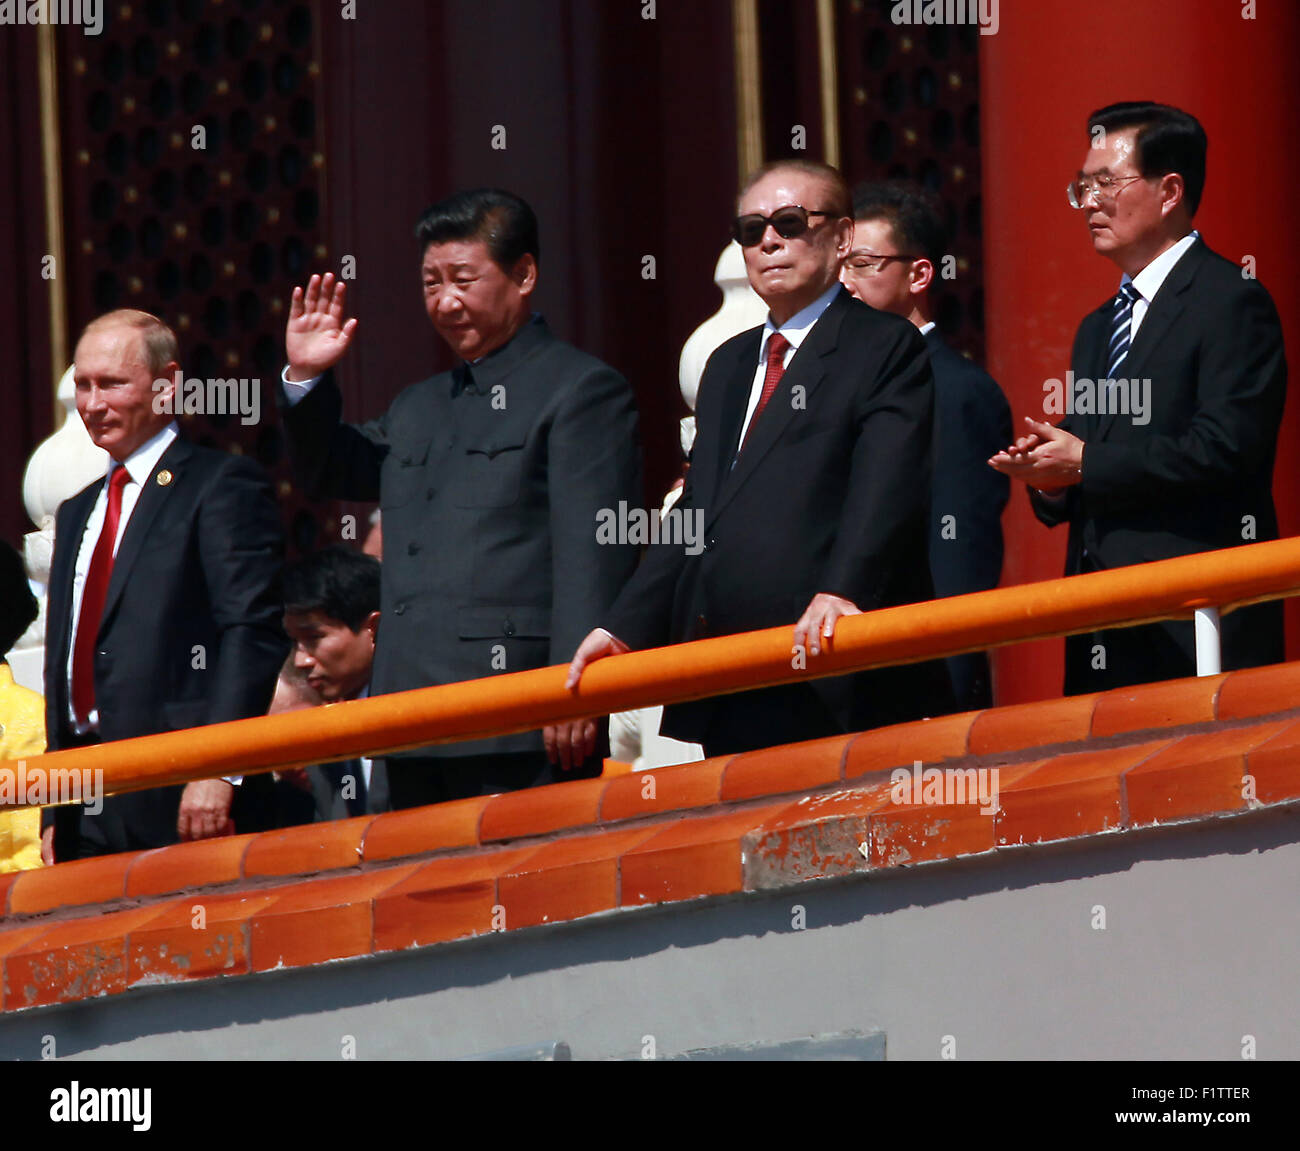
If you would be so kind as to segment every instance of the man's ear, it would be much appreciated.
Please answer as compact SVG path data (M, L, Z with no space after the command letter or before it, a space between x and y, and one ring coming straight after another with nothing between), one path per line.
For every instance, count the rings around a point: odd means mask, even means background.
M841 262L846 258L852 248L854 232L854 221L849 217L842 217L836 223L836 251Z
M1162 215L1167 216L1180 205L1186 205L1186 187L1184 179L1181 174L1174 172L1161 176Z
M373 611L364 619L361 626L369 632L373 643L376 637L381 614L379 611Z
M538 270L536 259L531 253L525 253L515 264L510 274L512 280L524 296L530 295L536 286Z
M175 414L175 389L176 379L181 370L179 364L175 361L170 361L155 378L153 392L153 408L156 413L168 413ZM165 381L164 386L158 386L159 381Z
M933 263L927 258L921 257L912 262L911 276L909 284L909 293L918 294L929 289L934 280L935 270Z

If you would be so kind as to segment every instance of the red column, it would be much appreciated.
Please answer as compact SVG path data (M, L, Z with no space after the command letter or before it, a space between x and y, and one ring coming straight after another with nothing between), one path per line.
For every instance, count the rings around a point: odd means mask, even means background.
M981 97L987 354L989 370L1008 394L1017 423L1025 413L1042 419L1043 380L1063 377L1078 321L1117 289L1120 271L1092 251L1085 224L1066 202L1065 187L1087 150L1086 118L1091 111L1114 101L1147 99L1179 106L1199 117L1209 138L1207 184L1195 222L1209 246L1230 260L1254 256L1257 276L1270 291L1282 317L1295 393L1300 373L1300 152L1292 137L1300 118L1300 88L1294 52L1300 41L1300 4L1212 0L1099 0L1001 0L997 33L981 39ZM1003 586L1060 576L1064 567L1065 527L1050 532L1035 520L1023 490L1015 490L1003 521L1006 544ZM1062 681L1061 640L1001 649L995 659L998 704L1059 696ZM1294 393L1288 400L1280 435L1274 487L1283 536L1300 534L1300 441ZM1288 655L1295 658L1300 602L1287 605Z

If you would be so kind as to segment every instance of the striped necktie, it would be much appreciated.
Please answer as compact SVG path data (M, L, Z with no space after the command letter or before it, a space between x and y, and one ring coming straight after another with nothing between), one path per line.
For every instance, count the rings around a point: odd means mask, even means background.
M1115 379L1117 371L1127 356L1131 343L1131 334L1133 307L1136 301L1141 298L1140 294L1131 282L1126 282L1121 287L1115 299L1115 310L1108 350L1108 369L1106 375L1106 379Z

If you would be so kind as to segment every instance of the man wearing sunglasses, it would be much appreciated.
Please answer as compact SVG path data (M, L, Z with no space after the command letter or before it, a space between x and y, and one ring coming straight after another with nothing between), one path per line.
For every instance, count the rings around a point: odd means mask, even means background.
M766 324L728 340L713 353L702 377L696 406L697 435L680 508L702 514L705 543L698 555L668 543L654 546L602 622L577 648L567 684L575 688L587 662L628 650L795 623L792 664L815 672L822 651L833 646L836 621L843 616L930 597L927 534L933 384L923 339L907 321L865 307L838 284L839 268L852 243L851 203L842 177L832 167L786 160L761 169L741 191L733 234L742 246L750 283L771 310ZM850 731L942 712L950 697L946 670L934 663L804 682L668 707L662 731L716 755Z
M1279 532L1271 491L1277 433L1285 396L1286 371L1280 323L1269 293L1239 266L1213 253L1191 228L1205 182L1207 135L1193 116L1166 105L1123 102L1098 110L1089 119L1090 148L1066 196L1087 225L1095 251L1112 261L1122 273L1118 294L1082 320L1074 343L1069 413L1057 426L1027 418L1024 436L990 459L991 466L1028 485L1035 512L1046 525L1070 524L1066 575L1106 569L1275 538ZM1170 622L1067 638L1065 692L1075 694L1195 674L1192 623ZM1239 609L1222 620L1222 665L1225 670L1277 662L1283 658L1281 603Z
M870 306L899 315L913 323L925 338L935 382L934 446L929 555L935 593L939 598L996 588L1000 579L1003 556L1001 514L1009 498L1010 480L987 467L987 459L1013 438L1010 408L998 384L979 366L956 352L942 339L935 324L932 291L946 247L946 231L939 202L921 187L901 180L861 184L854 192L854 243L843 266L842 281L851 292ZM947 659L957 711L991 707L992 694L988 655L974 652Z

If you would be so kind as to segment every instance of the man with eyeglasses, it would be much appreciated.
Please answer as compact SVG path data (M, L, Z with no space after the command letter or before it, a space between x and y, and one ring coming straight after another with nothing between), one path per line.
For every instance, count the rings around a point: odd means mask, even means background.
M899 315L913 323L925 338L935 382L933 470L929 545L930 569L937 598L996 588L1000 578L1004 554L1000 515L1009 498L1010 480L987 467L987 458L1013 437L1010 408L999 386L984 370L952 349L941 337L935 324L932 294L947 242L940 204L931 193L912 183L896 180L862 184L854 191L854 242L840 277L851 293L872 307ZM985 708L993 704L988 655L974 652L947 659L957 711Z
M1057 426L1027 418L1025 435L988 461L994 468L1027 484L1036 515L1047 525L1070 524L1066 574L1108 569L1278 537L1271 487L1277 435L1285 397L1286 369L1279 319L1269 293L1240 267L1212 252L1191 227L1205 181L1206 134L1194 117L1173 107L1150 103L1120 103L1099 110L1089 118L1090 149L1066 195L1087 223L1095 250L1115 263L1122 273L1119 293L1083 319L1074 342L1067 415ZM1191 622L1169 622L1135 628L1104 630L1067 638L1065 691L1074 694L1195 674L1194 634ZM1278 662L1283 658L1281 604L1270 603L1237 610L1222 619L1222 664L1225 670Z
M702 516L705 545L697 555L669 543L652 546L637 573L574 655L567 684L573 689L590 661L629 650L795 623L791 664L814 672L823 649L833 647L836 620L863 611L930 598L927 537L933 384L923 339L910 323L863 306L838 283L840 265L853 243L848 190L836 169L805 161L782 161L759 170L741 190L733 233L743 249L750 283L771 309L766 324L731 339L714 351L701 380L696 411L698 433L679 509ZM862 729L943 712L951 699L946 670L940 662L802 682L668 707L662 730L717 755Z

